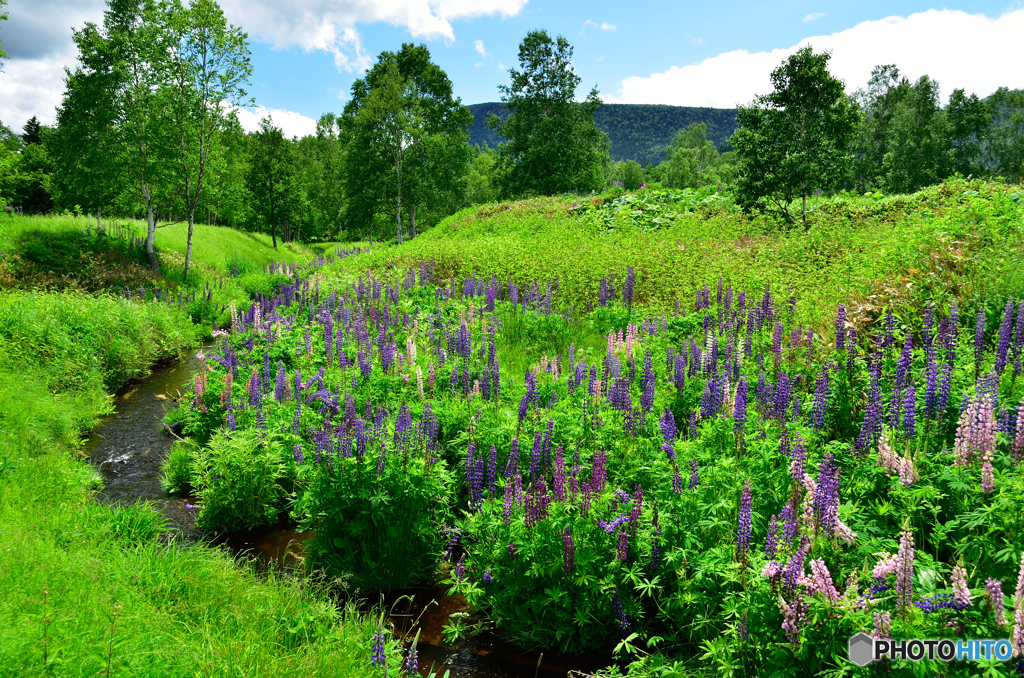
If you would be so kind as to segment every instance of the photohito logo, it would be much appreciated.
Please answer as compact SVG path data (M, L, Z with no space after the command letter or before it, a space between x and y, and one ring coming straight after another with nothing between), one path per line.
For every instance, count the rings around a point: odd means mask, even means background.
M854 664L861 667L873 662L886 659L894 660L901 659L916 661L927 659L945 662L990 660L1007 661L1012 657L1013 649L1011 643L1005 639L996 640L990 639L961 640L941 639L896 639L877 640L865 633L859 633L848 640L849 659Z

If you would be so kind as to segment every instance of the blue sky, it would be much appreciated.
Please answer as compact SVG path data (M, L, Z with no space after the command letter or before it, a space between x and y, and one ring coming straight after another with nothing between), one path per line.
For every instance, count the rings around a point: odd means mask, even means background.
M939 79L945 93L958 86L985 96L999 86L1024 87L1024 2L979 0L939 6L925 1L836 3L795 0L780 2L685 3L648 0L638 12L637 3L520 0L220 0L230 20L250 32L254 69L252 92L260 107L242 117L247 127L268 110L289 134L303 134L323 111L339 112L353 82L382 50L395 50L404 42L424 42L454 84L456 94L467 104L498 100L497 85L509 81L504 68L517 66L518 43L529 30L540 28L565 36L575 47L574 64L586 90L596 85L606 101L730 107L768 89L768 73L789 53L805 42L833 50L833 71L846 80L849 91L864 85L873 64L894 62L912 79L926 73ZM16 128L32 113L49 122L60 99L62 66L73 64L70 29L102 16L103 0L12 0L8 25L0 24L0 38L11 55L4 73L0 74L0 120Z

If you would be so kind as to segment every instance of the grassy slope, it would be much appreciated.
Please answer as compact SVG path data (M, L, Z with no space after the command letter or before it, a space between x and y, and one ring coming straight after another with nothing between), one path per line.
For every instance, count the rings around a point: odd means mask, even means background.
M244 260L259 267L281 262L302 263L310 258L311 251L296 243L283 243L278 239L278 249L273 248L270 236L262 233L251 233L223 227L200 225L194 226L193 241L193 255L197 260L222 271L228 270L235 261ZM158 248L174 250L184 255L187 244L187 223L178 223L157 229L156 244Z
M834 316L836 303L853 304L852 314L873 317L886 305L909 310L928 297L944 298L952 292L963 298L981 298L995 307L1010 294L1024 295L1024 273L1018 263L1024 253L1021 225L1024 211L1020 188L988 183L958 181L927 189L914 195L883 198L839 198L816 203L810 229L783 229L767 218L750 218L728 211L678 216L662 227L644 231L654 225L646 215L616 217L610 230L600 218L569 213L578 198L545 198L471 208L457 214L410 243L346 261L342 267L402 265L434 260L439 276L462 278L470 273L523 283L558 276L562 302L581 303L597 297L601 277L614 273L619 294L628 265L637 271L636 302L656 312L672 308L677 297L683 309L692 309L695 288L722 279L736 289L755 291L769 283L783 297L791 288L799 300L798 315L805 322L823 329Z
M0 294L0 544L0 676L106 674L108 657L113 675L166 676L226 675L245 676L354 676L370 674L367 660L373 623L348 608L339 612L323 593L303 582L258 579L217 549L159 544L157 514L146 506L110 508L90 498L98 480L91 468L71 456L80 437L110 405L106 393L126 379L143 376L152 362L169 359L195 344L200 330L173 308L73 292L43 293L11 291Z

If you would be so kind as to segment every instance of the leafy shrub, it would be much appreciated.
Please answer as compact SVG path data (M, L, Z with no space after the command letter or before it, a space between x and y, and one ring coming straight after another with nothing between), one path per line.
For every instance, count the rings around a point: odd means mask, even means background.
M254 429L236 431L221 431L211 438L208 446L195 448L191 472L201 505L196 524L202 529L215 532L245 530L276 522L280 514L285 510L288 493L284 483L291 472L289 455L280 434L262 432Z
M150 503L143 500L139 500L132 504L116 506L109 510L101 510L96 513L97 518L109 532L112 538L122 544L128 546L140 544L155 540L160 534L166 530L166 521L159 509Z
M193 486L192 463L192 458L195 454L196 443L189 439L174 442L162 466L163 473L162 484L165 490L170 493L184 493L189 491Z
M346 580L350 587L362 590L390 590L426 582L435 571L443 542L441 527L446 522L452 494L452 479L443 461L429 462L421 456L413 457L393 450L389 452L375 451L364 456L342 457L302 466L301 479L310 485L295 508L303 516L302 529L312 529L315 536L306 549L309 565Z

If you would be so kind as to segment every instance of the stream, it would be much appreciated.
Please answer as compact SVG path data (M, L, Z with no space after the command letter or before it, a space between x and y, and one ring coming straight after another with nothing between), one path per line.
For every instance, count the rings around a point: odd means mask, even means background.
M195 351L179 362L154 368L150 376L117 392L114 413L103 418L91 432L83 450L105 480L100 499L114 504L130 504L142 499L160 508L168 523L168 536L178 536L193 542L207 537L195 527L195 510L186 498L165 493L161 483L161 466L174 440L161 421L188 387L199 364ZM420 629L419 652L420 673L427 677L431 671L442 677L447 670L452 678L564 678L571 669L575 673L592 672L610 662L610 658L590 657L566 657L523 650L504 641L490 630L453 644L445 643L443 629L452 613L468 611L462 597L448 596L444 588L393 591L384 599L395 633L411 638ZM254 558L259 569L266 572L283 570L300 564L307 533L297 532L285 526L271 526L217 540L239 558ZM367 606L378 601L366 600Z

